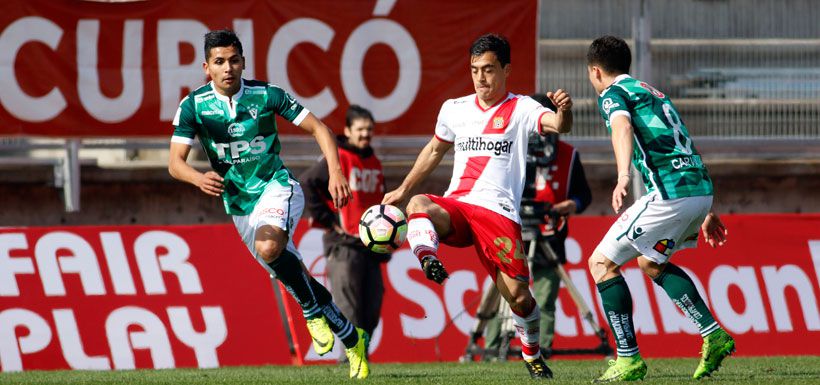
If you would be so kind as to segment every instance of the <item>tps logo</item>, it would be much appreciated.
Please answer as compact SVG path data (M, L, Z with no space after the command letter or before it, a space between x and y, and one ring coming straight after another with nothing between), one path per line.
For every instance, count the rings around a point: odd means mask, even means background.
M257 136L250 142L241 140L228 143L214 143L214 146L219 158L222 159L226 158L226 150L230 149L230 159L237 159L247 151L250 150L250 154L259 154L265 152L267 149L267 145L264 141L264 136ZM230 127L229 132L230 134Z

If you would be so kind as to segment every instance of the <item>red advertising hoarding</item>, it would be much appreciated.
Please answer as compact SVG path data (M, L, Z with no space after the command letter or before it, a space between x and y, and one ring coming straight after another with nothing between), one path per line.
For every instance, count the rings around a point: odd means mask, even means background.
M727 215L722 217L729 230L729 241L724 247L712 249L704 245L675 254L672 261L688 271L718 320L737 340L738 355L819 355L820 347L805 340L820 338L820 315L818 305L820 292L820 215ZM405 245L383 269L386 290L381 322L371 344L371 357L375 362L455 361L463 354L475 317L481 289L489 278L475 257L473 248L458 249L443 247L439 254L451 277L441 286L425 279L416 259ZM663 290L642 273L634 261L623 269L633 297L635 315L634 321L642 354L648 357L695 357L699 355L701 339L696 328L668 298ZM571 236L567 241L567 272L592 310L599 325L609 329L603 316L597 290L589 274L586 261L613 221L614 217L577 217L572 220ZM555 349L596 348L600 342L589 325L582 320L569 294L563 286L557 303ZM305 262L318 279L324 279L324 260L321 247L321 230L303 228L297 238ZM303 361L322 361L310 348L308 333L297 328ZM288 306L296 306L291 299Z
M487 32L501 33L511 40L514 70L507 86L516 93L534 92L536 73L537 0L514 0L499 2L412 0L304 1L240 0L229 2L210 0L103 2L68 0L5 0L0 15L0 46L8 53L0 61L0 135L93 136L125 137L134 136L171 136L170 123L183 95L205 83L203 35L211 29L231 28L237 32L243 43L247 67L243 76L276 83L295 95L300 102L338 131L348 105L357 104L372 109L380 135L431 135L440 105L447 99L472 93L468 48L474 39ZM294 126L284 125L284 133L299 133Z
M133 226L0 229L0 367L4 372L39 369L117 369L232 366L243 365L288 364L291 359L269 276L247 252L232 225L159 227Z
M292 361L268 275L252 259L231 225L209 226L153 226L14 228L0 229L0 370L5 371L44 369L109 369L228 366L233 365L287 364ZM677 253L672 260L689 272L719 322L736 338L739 355L820 355L818 345L804 342L820 338L820 214L808 215L729 215L722 217L729 229L729 242L721 248L702 247ZM442 286L425 279L417 261L405 245L383 268L386 290L381 322L370 345L372 362L455 361L464 353L482 287L489 280L471 249L442 248L440 255L451 276ZM696 329L658 287L631 263L623 269L634 300L635 324L642 353L649 357L697 357L701 341ZM567 241L567 271L599 322L605 325L596 289L586 269L586 259L614 219L610 217L574 217L571 237ZM565 289L561 290L556 315L555 348L592 348L599 344L590 327L584 323ZM297 229L296 242L307 266L318 280L326 283L320 231L303 223ZM293 361L311 363L334 362L342 347L326 357L316 357L296 304L287 300L297 347Z

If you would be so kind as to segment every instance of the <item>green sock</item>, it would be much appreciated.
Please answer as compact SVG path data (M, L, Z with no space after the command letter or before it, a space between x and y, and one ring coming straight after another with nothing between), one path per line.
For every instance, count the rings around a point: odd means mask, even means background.
M605 316L609 324L616 342L616 348L619 357L636 356L639 352L635 334L632 315L633 307L631 295L623 276L618 276L597 284L598 290L601 296L603 307L605 311Z
M675 304L680 308L687 317L695 323L703 337L708 335L720 328L706 304L703 300L690 277L678 266L669 263L658 277L654 279L655 283L662 287Z
M342 341L346 348L354 347L358 341L358 335L353 324L345 317L332 300L332 296L330 292L314 278L310 277L310 285L323 315L325 316L330 328Z
M278 258L268 264L276 274L276 278L283 283L285 287L294 298L302 309L305 318L310 319L318 317L322 315L320 306L319 306L312 290L308 277L304 272L302 265L298 257L287 250L283 250Z

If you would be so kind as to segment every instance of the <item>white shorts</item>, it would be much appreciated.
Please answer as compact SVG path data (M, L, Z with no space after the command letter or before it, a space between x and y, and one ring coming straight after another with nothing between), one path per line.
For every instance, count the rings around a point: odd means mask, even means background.
M257 202L251 214L243 216L232 216L236 228L244 243L255 258L270 274L275 276L273 271L255 251L255 239L257 230L262 226L269 225L285 230L289 235L286 249L295 255L301 260L302 258L294 244L292 238L295 227L300 219L305 205L305 201L302 189L298 182L290 177L288 186L282 186L276 182L270 182Z
M666 263L675 251L696 247L700 227L711 208L713 196L688 197L670 200L662 200L659 194L653 193L642 197L626 210L611 227L596 249L606 257L620 266L637 257L642 255L659 264Z

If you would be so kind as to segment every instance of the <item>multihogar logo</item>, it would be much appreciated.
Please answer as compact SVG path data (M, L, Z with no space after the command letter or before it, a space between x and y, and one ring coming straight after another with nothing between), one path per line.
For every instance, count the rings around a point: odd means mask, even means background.
M491 151L495 155L507 154L511 153L511 148L514 141L500 140L489 140L483 137L468 137L456 143L456 151Z

